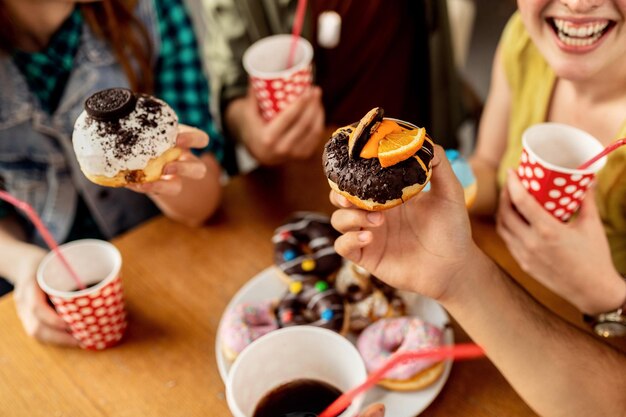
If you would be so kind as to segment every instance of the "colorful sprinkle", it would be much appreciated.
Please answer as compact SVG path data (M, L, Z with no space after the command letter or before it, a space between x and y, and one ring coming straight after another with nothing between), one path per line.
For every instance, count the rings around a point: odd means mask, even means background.
M286 240L290 238L293 235L288 231L284 231L280 233L280 237L282 240Z
M334 314L332 310L330 309L325 309L321 314L321 318L324 320L329 321L333 318Z
M315 287L318 292L322 292L328 289L329 287L328 283L325 281L318 281L315 283Z
M303 261L301 265L303 271L312 271L316 266L316 264L314 260L312 259L307 259Z
M291 310L283 310L281 314L281 322L284 323L288 323L292 321L293 319L293 311Z
M289 284L289 291L293 294L297 294L301 292L302 290L302 282L298 281L294 281Z
M295 259L297 255L295 251L293 249L289 249L283 253L283 258L285 261L289 261Z

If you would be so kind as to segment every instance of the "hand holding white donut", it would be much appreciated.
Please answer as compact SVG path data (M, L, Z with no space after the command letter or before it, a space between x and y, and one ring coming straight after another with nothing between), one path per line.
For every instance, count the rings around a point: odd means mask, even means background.
M198 157L191 152L191 148L201 149L207 146L209 141L208 135L204 132L196 128L184 125L179 125L178 130L178 135L176 141L176 147L182 150L181 155L175 160L166 164L160 179L154 182L138 184L130 184L125 187L139 193L167 195L173 196L179 194L182 189L182 180L185 178L196 180L202 179L207 174L207 168L204 162Z
M85 108L76 121L73 134L73 145L80 168L89 180L99 185L113 187L125 187L136 192L147 194L166 216L191 226L199 226L215 211L221 196L220 176L221 170L214 156L207 152L198 157L191 153L190 148L205 148L209 140L206 133L192 127L179 125L177 116L172 108L160 99L144 94L138 94L123 88L112 88L94 93L85 102Z
M461 276L465 263L478 249L472 241L469 220L465 206L463 191L452 170L441 147L435 145L435 156L433 160L432 188L429 193L423 193L401 205L382 212L372 212L356 209L341 196L331 191L331 201L341 209L334 213L331 220L334 227L344 234L335 241L336 252L363 267L387 283L397 288L417 292L435 299L450 295L455 286L452 282Z

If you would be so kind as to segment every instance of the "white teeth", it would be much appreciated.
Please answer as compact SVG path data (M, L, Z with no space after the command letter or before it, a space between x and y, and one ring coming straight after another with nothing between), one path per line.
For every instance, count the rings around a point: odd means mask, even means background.
M566 35L559 31L558 35L560 40L565 44L571 46L587 46L592 44L598 40L601 36L600 32L591 37L583 38L576 38L570 37Z
M566 36L578 38L587 38L591 36L595 36L600 33L609 25L609 21L585 24L586 25L575 25L568 21L560 19L553 19L554 23L558 30L560 35L562 34Z
M554 21L556 25L559 30L563 30L564 22L561 20L559 20L555 19Z
M570 21L559 19L553 19L554 24L558 30L557 29L557 34L560 40L565 44L571 46L589 46L596 42L603 34L604 29L606 29L610 22L608 20L600 22L584 24L585 25L575 25Z

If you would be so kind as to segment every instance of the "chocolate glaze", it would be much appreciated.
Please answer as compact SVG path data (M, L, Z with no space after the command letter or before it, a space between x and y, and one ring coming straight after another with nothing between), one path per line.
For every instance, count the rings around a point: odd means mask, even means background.
M134 110L137 100L135 94L130 90L122 88L112 88L97 92L90 96L85 102L85 110L91 117L97 120L110 121L114 121L126 116Z
M351 159L348 154L348 135L345 130L339 130L330 139L325 146L323 157L323 166L326 176L337 185L339 189L364 200L370 199L382 204L390 200L401 198L403 188L416 184L424 184L428 175L422 168L418 161L413 157L384 169L377 158L366 159L362 158ZM423 145L416 155L428 166L433 157L434 151L431 143L425 140Z
M290 327L296 325L310 325L329 329L337 332L341 331L344 325L345 315L345 307L343 299L327 282L319 280L315 281L304 282L302 290L295 294L289 291L279 303L276 312L280 327Z
M329 217L315 213L303 212L297 214L280 227L275 230L272 240L274 244L274 260L278 267L287 275L318 275L324 277L336 271L341 265L341 258L334 249L334 242L339 234L331 227Z

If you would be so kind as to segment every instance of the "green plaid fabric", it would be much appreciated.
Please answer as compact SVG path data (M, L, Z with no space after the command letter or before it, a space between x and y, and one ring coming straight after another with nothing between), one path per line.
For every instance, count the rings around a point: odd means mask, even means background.
M217 130L209 110L209 85L203 72L196 38L191 21L181 0L159 0L154 2L158 13L161 39L161 49L156 70L155 94L168 103L177 113L182 123L197 127L205 131L211 139L208 147L219 161L223 161L224 151L224 139Z
M82 16L77 8L53 36L48 46L42 51L30 53L17 50L13 55L13 61L24 76L31 91L38 99L43 110L49 113L54 112L61 98L73 66L73 61L80 43L82 28Z

